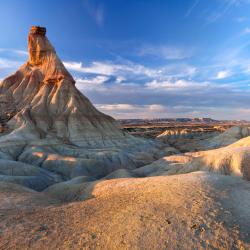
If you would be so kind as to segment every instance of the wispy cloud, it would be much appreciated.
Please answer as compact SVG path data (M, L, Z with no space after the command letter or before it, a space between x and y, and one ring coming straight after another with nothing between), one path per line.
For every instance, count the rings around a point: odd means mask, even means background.
M102 5L99 5L95 10L94 15L95 19L99 26L101 26L103 24L104 20L104 9Z
M211 0L211 8L206 7L206 9L203 9L203 14L206 18L207 24L210 24L215 22L227 14L233 11L235 8L240 6L244 4L250 4L250 0L219 0L215 1ZM190 6L186 12L184 16L185 18L190 16L195 9L199 4L202 5L202 1L198 0L193 0L192 4ZM248 19L244 16L239 16L239 17L235 19L238 23L244 22Z
M117 76L118 74L121 78L121 76L130 74L151 77L155 77L161 73L161 69L156 69L145 67L144 65L138 64L128 61L127 61L123 63L115 63L111 61L106 61L102 62L98 61L91 62L90 64L86 65L85 65L81 62L67 62L67 61L63 63L68 69L74 71L83 73L100 74L111 76L112 75Z
M85 8L88 12L90 16L94 19L98 26L102 26L104 22L104 8L103 3L99 3L95 1L88 0L84 0L83 3Z
M80 84L88 85L92 84L96 85L100 85L104 83L108 80L109 80L109 77L100 75L95 77L91 79L84 78L86 79L80 78L76 78L76 81Z
M245 34L249 34L250 32L250 28L248 27L246 27L243 31L242 33Z
M184 17L189 17L192 12L198 4L199 4L200 0L195 0L188 10L187 11Z
M208 84L207 82L197 82L180 79L181 80L171 81L160 81L154 80L146 84L145 86L150 89L164 91L169 91L173 90L176 91L182 89L186 89L203 88L209 85Z
M15 71L23 64L26 59L28 54L26 51L15 49L4 48L0 48L0 78L4 78L5 77L14 71Z
M111 61L95 61L85 65L81 62L76 62L72 61L72 62L65 61L64 64L69 70L76 72L83 73L96 74L100 74L110 76L115 76L120 78L116 79L122 81L126 78L131 78L137 76L137 77L158 78L181 77L188 76L188 77L192 76L197 72L197 68L191 65L180 63L169 64L165 66L159 67L147 67L143 65L134 63L128 60L120 63L116 63Z
M235 20L239 23L242 23L248 20L249 19L244 16L239 16L241 17L237 17Z
M13 68L13 69L19 66L20 66L20 61L5 59L7 58L0 58L0 69Z
M226 47L226 48L219 53L212 59L216 66L213 70L214 70L214 75L220 76L225 78L226 75L226 77L230 77L236 75L237 75L244 78L245 77L249 78L250 70L250 60L247 55L249 50L250 44L249 40L240 44L239 45L240 41L237 41L237 44L231 47L227 46Z
M28 52L24 50L10 49L4 48L0 48L0 53L3 52L1 53L5 52L3 53L9 53L21 56L27 56L28 54Z
M14 59L7 58L3 57L0 57L0 78L1 80L8 76L10 74L16 71L24 62L24 60L18 60L18 58Z
M193 53L193 49L189 49L185 48L185 49L175 47L167 46L162 46L146 45L139 50L138 54L141 56L149 55L154 56L159 58L163 58L167 60L179 60L189 58L191 57Z
M236 8L245 4L246 5L250 4L250 1L248 0L218 0L220 1L215 1L215 7L210 8L205 11L204 14L206 17L207 24L210 24L215 22L222 18L226 15L233 12L235 9ZM245 20L245 18L244 17L240 17L236 19L236 21L241 22Z

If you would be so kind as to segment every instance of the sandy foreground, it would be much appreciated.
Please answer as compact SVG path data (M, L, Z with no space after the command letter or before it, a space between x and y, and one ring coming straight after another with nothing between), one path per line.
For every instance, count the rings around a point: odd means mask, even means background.
M61 204L53 198L48 198L42 193L35 192L15 185L13 188L1 186L0 201L1 205L0 238L0 249L250 249L250 183L237 177L225 176L202 172L196 172L182 175L141 178L119 179L100 181L89 192L87 199L66 204ZM76 201L81 194L75 197Z

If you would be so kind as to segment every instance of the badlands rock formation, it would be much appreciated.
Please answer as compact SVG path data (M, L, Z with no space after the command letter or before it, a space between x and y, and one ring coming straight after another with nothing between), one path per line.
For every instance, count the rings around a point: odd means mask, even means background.
M29 36L29 59L17 72L0 83L0 120L2 132L0 138L0 249L161 249L250 249L250 181L250 170L249 166L250 156L250 137L234 141L248 135L250 130L234 128L212 139L212 147L235 142L231 145L217 149L183 154L163 143L131 136L123 132L118 128L114 119L96 110L87 98L82 95L75 87L73 79L57 56L46 36L46 29L39 27L32 27Z
M214 137L219 135L220 131L207 131L202 128L178 128L174 129L168 129L156 137L157 140L163 142L168 143L182 152L197 151L204 149L207 145L206 144L205 146L203 142Z
M4 99L0 101L11 109L13 117L7 124L9 131L8 135L1 138L1 141L8 141L13 140L22 142L31 140L46 139L52 138L53 142L66 142L73 145L79 146L98 145L105 146L105 143L113 145L115 140L125 140L129 137L123 134L116 126L114 119L96 110L89 100L79 92L75 86L75 82L60 60L57 56L55 51L45 35L47 29L38 27L32 27L29 34L28 40L29 60L13 75L3 80L0 86L1 94ZM6 117L11 111L6 110ZM4 110L4 107L0 110Z
M136 138L120 130L113 118L98 111L85 96L81 94L75 86L75 81L60 60L46 36L46 29L35 26L29 31L28 42L29 59L18 71L4 80L0 84L0 120L4 131L0 136L0 180L14 182L38 190L42 189L52 184L78 176L92 176L96 178L100 178L119 168L126 168L131 169L141 166L175 150L165 145L148 140ZM12 170L8 172L5 167L9 165Z
M207 141L208 143L207 148L216 148L226 146L235 142L243 138L250 136L250 127L244 126L235 126L230 128L223 133L215 137L210 139L203 143L206 144Z
M206 151L193 152L171 156L167 156L154 162L150 164L134 170L134 172L139 174L142 176L169 175L193 172L194 171L204 170L226 175L232 175L240 177L250 181L250 136L248 136L229 145L228 146ZM212 139L211 142L221 143L227 143L232 140L236 140L235 136L242 136L247 134L249 130L246 128L232 128L223 134ZM242 133L243 130L246 133ZM229 133L232 132L232 135Z
M245 137L250 136L250 128L246 126L235 126L230 128L223 132L223 128L218 127L213 129L215 130L211 132L203 129L203 128L196 129L190 128L192 129L172 129L164 131L163 133L157 136L157 140L168 143L182 152L201 151L201 150L212 149L221 147L226 146L235 142Z

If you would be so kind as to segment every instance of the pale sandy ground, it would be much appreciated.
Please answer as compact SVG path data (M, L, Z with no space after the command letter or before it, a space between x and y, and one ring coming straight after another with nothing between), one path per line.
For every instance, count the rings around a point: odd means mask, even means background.
M2 187L1 194L0 249L250 249L250 183L237 177L225 176L204 172L194 172L194 173L172 176L165 176L146 178L117 179L98 182L90 192L87 200L61 205L56 205L54 200L42 201L42 194L35 193L27 195L27 190L19 190L18 199L23 195L27 199L22 202L22 207L13 205L19 201ZM11 206L4 206L6 199L12 202ZM81 197L81 191L75 198ZM36 205L35 199L40 204ZM12 193L18 192L13 189Z

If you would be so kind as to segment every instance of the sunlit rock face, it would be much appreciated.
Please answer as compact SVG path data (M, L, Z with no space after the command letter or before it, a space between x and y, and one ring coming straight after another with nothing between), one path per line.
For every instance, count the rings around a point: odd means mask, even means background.
M32 26L28 36L28 45L29 57L27 62L19 68L17 72L0 82L0 122L5 132L0 134L0 159L16 161L21 161L34 166L38 166L58 174L63 178L67 179L81 175L93 176L96 178L100 178L121 167L131 169L153 161L162 155L176 150L172 149L165 149L159 152L163 145L152 141L136 138L121 131L113 118L98 111L91 103L75 86L74 80L57 55L55 50L46 36L46 29L42 27ZM25 179L26 186L34 187L34 183ZM18 178L12 178L13 183ZM40 185L37 189L41 189Z
M32 26L28 38L28 43L29 59L29 63L34 66L42 64L46 60L46 56L50 55L51 54L55 54L55 50L54 49L46 37L46 28L42 27Z

